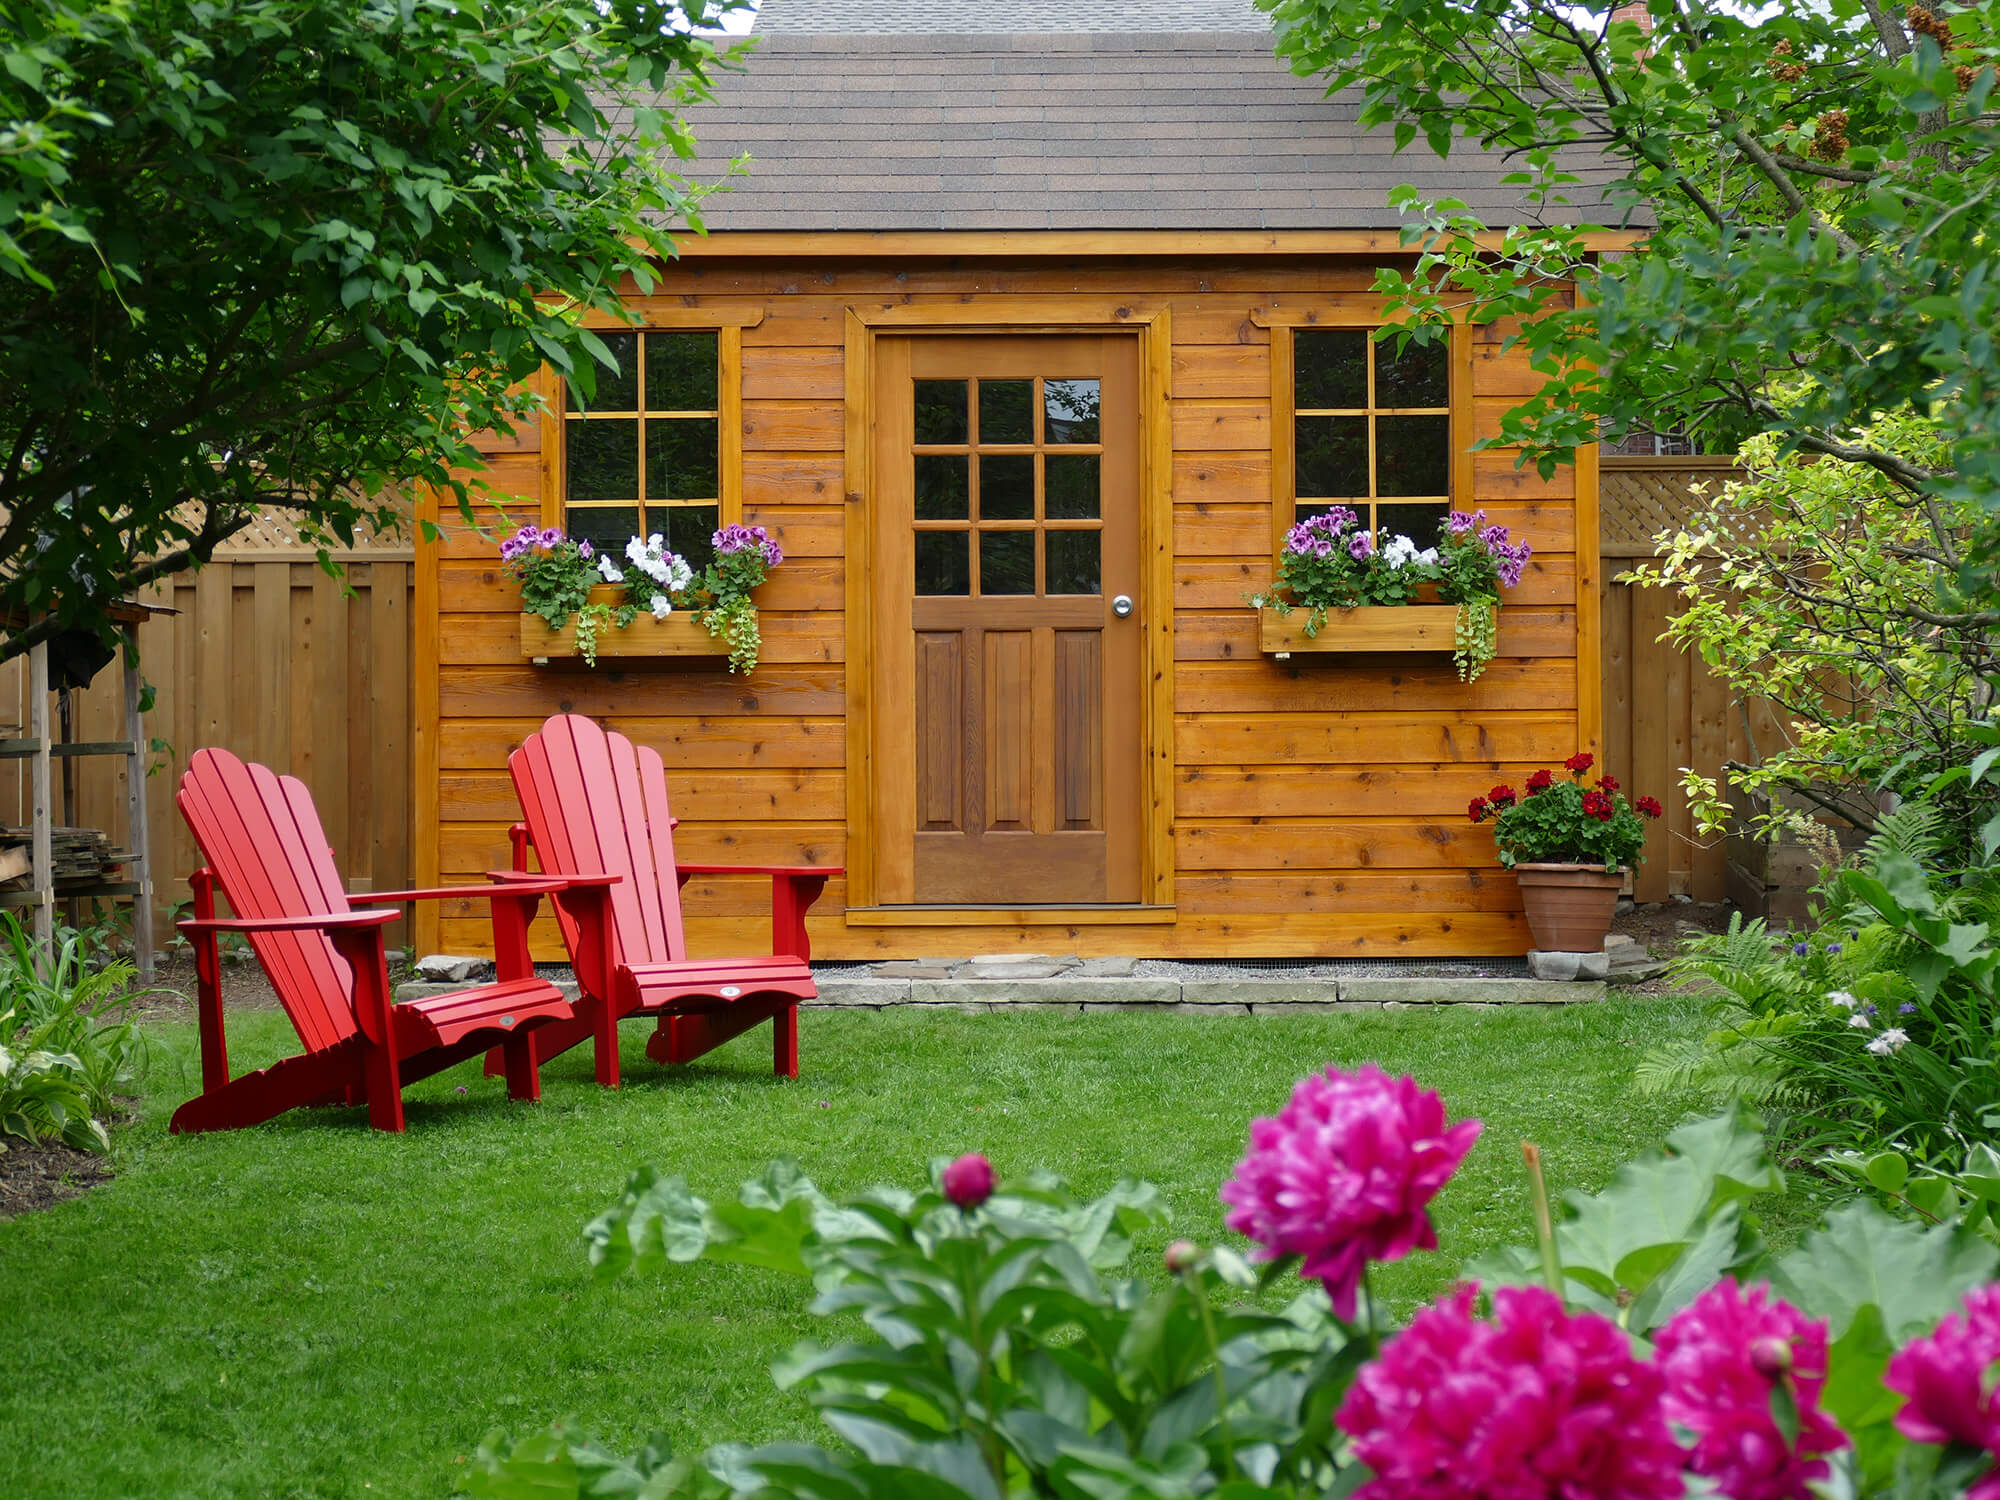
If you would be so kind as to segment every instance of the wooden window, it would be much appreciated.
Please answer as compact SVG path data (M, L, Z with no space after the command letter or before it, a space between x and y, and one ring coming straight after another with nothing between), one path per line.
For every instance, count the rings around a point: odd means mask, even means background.
M740 520L740 330L736 328L649 328L599 331L617 361L616 371L597 366L595 395L587 400L573 383L562 392L562 435L554 524L620 557L629 537L663 533L669 547L699 569L713 558L712 535L720 526Z
M1286 532L1299 521L1340 504L1356 511L1365 527L1406 535L1422 546L1434 545L1462 480L1460 459L1471 437L1463 429L1466 402L1462 333L1427 344L1375 341L1372 326L1283 327L1273 327L1275 538L1281 549Z

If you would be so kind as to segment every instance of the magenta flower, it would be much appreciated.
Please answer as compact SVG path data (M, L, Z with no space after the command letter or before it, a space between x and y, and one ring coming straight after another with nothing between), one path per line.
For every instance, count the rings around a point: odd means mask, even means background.
M1808 1483L1829 1477L1830 1469L1822 1456L1848 1446L1848 1439L1818 1406L1828 1370L1828 1328L1757 1286L1742 1292L1733 1278L1725 1278L1675 1316L1656 1339L1656 1362L1666 1381L1664 1415L1695 1438L1690 1468L1711 1479L1730 1500L1809 1500ZM1779 1379L1789 1379L1799 1417L1797 1445L1788 1444L1771 1413L1772 1388Z
M1894 1420L1898 1430L1911 1440L1932 1444L1960 1443L2000 1454L2000 1406L1987 1372L2000 1357L2000 1283L1968 1291L1964 1299L1964 1312L1946 1317L1933 1332L1912 1341L1892 1357L1883 1376L1884 1386L1909 1398ZM1967 1494L1967 1500L2000 1500L2000 1470L1989 1471Z
M990 1163L983 1154L969 1153L954 1160L942 1172L941 1185L946 1198L962 1210L969 1211L982 1205L992 1194L995 1184L995 1175Z
M1364 561L1375 553L1375 544L1373 535L1366 531L1359 531L1348 541L1348 550L1351 557L1358 561Z
M761 554L767 566L775 567L783 560L783 553L763 527L732 523L716 531L711 540L718 556L729 556L753 550Z
M1447 523L1447 530L1452 537L1457 538L1479 529L1486 522L1486 514L1483 509L1471 514L1455 511L1450 512Z
M1443 1101L1407 1076L1393 1080L1371 1063L1350 1074L1331 1068L1301 1080L1281 1114L1252 1121L1249 1151L1219 1195L1232 1209L1227 1224L1260 1244L1259 1259L1302 1256L1301 1275L1323 1281L1339 1318L1355 1318L1357 1290L1369 1260L1392 1261L1438 1243L1425 1207L1454 1172L1481 1132L1481 1122L1469 1119L1447 1127Z
M1682 1457L1661 1410L1662 1375L1633 1357L1626 1333L1597 1313L1566 1314L1559 1299L1542 1287L1501 1288L1494 1293L1494 1321L1482 1322L1471 1314L1477 1287L1465 1286L1417 1314L1406 1331L1359 1373L1335 1419L1375 1476L1355 1493L1359 1500L1676 1500L1683 1494Z

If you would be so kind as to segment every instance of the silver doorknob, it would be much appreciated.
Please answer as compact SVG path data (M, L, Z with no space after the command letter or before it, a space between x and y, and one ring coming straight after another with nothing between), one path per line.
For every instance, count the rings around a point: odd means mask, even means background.
M1122 619L1131 615L1134 608L1133 600L1127 595L1121 594L1114 597L1111 607L1114 616Z

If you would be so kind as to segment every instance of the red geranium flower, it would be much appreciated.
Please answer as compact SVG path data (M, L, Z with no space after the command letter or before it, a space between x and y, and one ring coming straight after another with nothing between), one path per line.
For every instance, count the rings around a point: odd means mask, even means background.
M1659 818L1663 812L1662 805L1654 798L1647 795L1638 799L1634 805L1639 812L1649 818Z
M1490 805L1487 799L1483 797L1473 797L1468 806L1468 816L1470 821L1477 823L1483 821L1490 810Z
M1579 776L1589 771L1594 764L1594 756L1588 752L1579 752L1566 760L1564 764L1569 771Z
M1582 811L1588 816L1601 821L1611 821L1614 815L1615 805L1610 797L1599 791L1591 790L1584 794L1582 800Z
M1526 784L1528 794L1532 796L1548 789L1552 784L1552 773L1545 769L1538 769L1530 774Z
M1519 799L1511 786L1502 784L1493 788L1487 795L1488 800L1492 803L1496 810L1513 806Z
M1620 789L1620 785L1616 779L1607 775L1600 778L1598 782L1598 788L1607 794L1616 792Z

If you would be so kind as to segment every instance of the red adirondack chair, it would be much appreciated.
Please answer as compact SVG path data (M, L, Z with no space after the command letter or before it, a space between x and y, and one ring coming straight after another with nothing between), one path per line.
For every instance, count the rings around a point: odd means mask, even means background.
M537 1027L571 1020L574 1012L555 984L534 976L525 934L541 897L565 892L571 884L558 878L454 889L346 895L306 786L221 750L205 749L194 754L176 799L208 864L191 878L195 918L176 924L192 943L196 960L203 1091L174 1113L170 1129L179 1132L248 1126L303 1104L367 1103L371 1124L384 1130L404 1130L401 1087L482 1052L499 1050L512 1099L537 1099L540 1087L530 1040ZM411 1003L391 1005L382 932L398 911L353 909L464 895L492 898L498 981ZM217 942L219 933L245 933L307 1050L232 1080L225 1046ZM577 901L577 918L587 925L602 905L600 888ZM237 915L216 919L214 895L218 885Z
M686 1063L768 1019L774 1024L774 1072L789 1079L798 1076L797 1005L815 996L805 915L837 868L677 863L662 759L658 753L577 714L550 718L508 761L526 819L512 829L515 879L528 880L527 855L531 846L544 873L571 878L603 873L619 877L606 891L608 944L597 944L589 926L559 908L558 920L583 992L576 1021L551 1025L530 1039L538 1063L588 1038L594 1039L596 1078L614 1088L619 1081L618 1021L633 1014L659 1018L646 1053L661 1064ZM772 955L693 960L686 953L679 892L690 876L752 873L772 880Z

